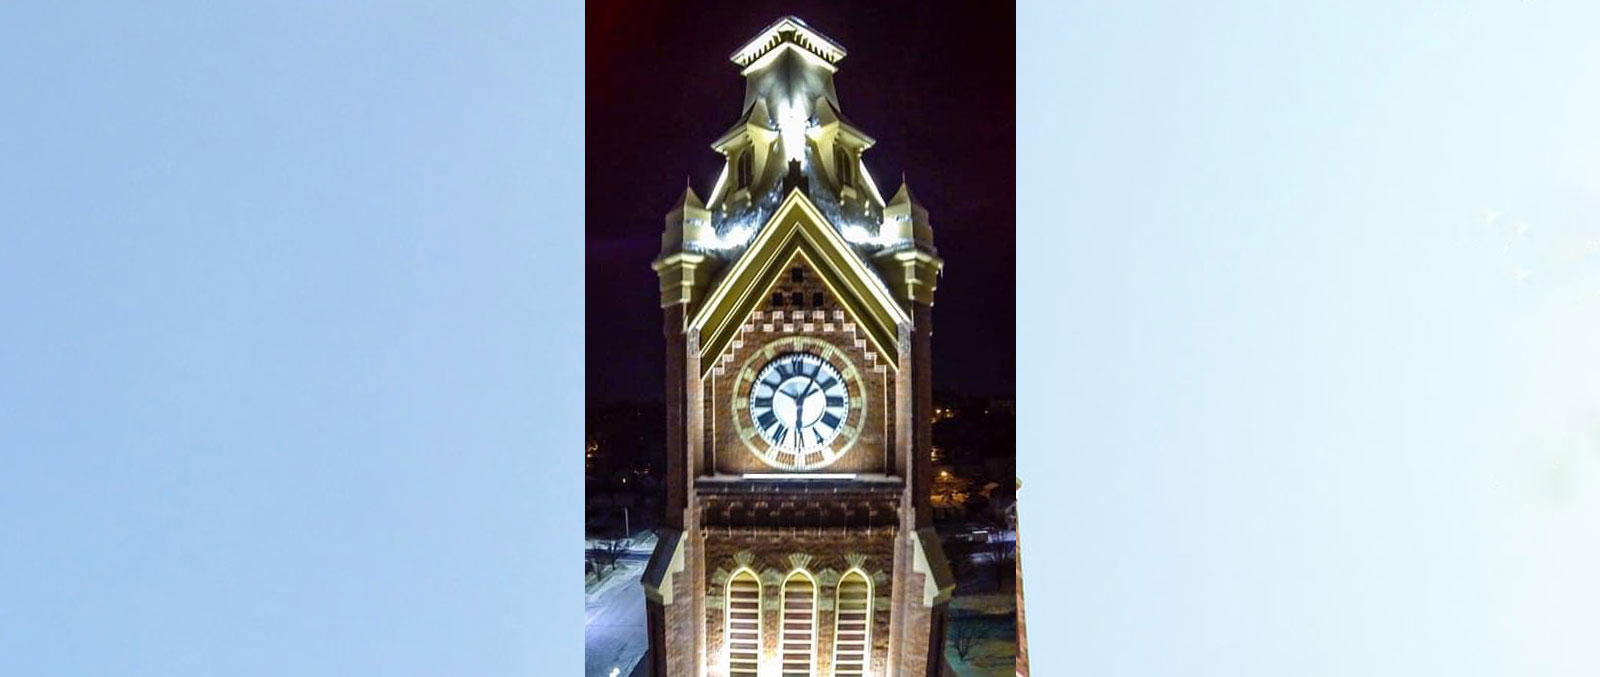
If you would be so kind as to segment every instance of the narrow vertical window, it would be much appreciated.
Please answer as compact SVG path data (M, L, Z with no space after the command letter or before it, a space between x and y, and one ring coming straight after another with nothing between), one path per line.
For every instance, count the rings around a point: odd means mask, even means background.
M726 599L727 619L725 627L729 664L728 674L732 677L757 677L760 648L761 611L760 606L761 589L760 582L753 573L746 569L738 572L729 579Z
M836 621L834 637L834 674L838 677L860 677L866 674L868 662L869 630L871 611L870 583L860 571L851 571L842 578L837 586Z
M747 149L740 154L737 167L738 187L742 188L746 188L750 186L753 176L751 151Z
M834 162L839 180L841 185L851 185L852 181L852 175L849 154L842 146L835 146L834 153Z
M796 571L786 580L782 589L781 643L782 677L813 677L814 664L816 586L806 573Z

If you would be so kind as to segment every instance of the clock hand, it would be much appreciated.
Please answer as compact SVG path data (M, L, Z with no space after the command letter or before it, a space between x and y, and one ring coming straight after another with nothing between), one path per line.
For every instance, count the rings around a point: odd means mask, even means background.
M803 419L803 414L804 398L797 398L795 412L795 424L794 428L796 436L795 443L795 451L798 452L800 447L800 439L801 431L800 424Z
M813 391L817 389L815 374L809 378L807 386L801 392L796 399L796 404L797 430L798 424L801 419L800 413L803 411L804 402Z

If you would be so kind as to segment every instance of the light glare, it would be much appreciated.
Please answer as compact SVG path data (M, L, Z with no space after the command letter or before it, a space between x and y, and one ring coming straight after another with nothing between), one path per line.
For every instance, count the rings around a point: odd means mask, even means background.
M805 131L808 125L807 115L803 106L793 102L785 102L779 105L778 118L778 123L784 154L786 161L797 160L804 162L805 148Z

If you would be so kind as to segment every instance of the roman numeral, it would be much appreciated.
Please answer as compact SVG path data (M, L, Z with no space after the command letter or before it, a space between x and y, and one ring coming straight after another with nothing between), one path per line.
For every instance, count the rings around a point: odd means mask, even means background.
M829 413L825 413L821 419L821 423L829 429L833 429L837 427L841 420L838 416L830 412Z

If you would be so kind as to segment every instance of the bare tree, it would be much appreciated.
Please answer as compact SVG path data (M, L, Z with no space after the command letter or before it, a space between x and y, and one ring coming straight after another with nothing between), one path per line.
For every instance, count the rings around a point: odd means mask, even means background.
M950 640L959 657L963 662L967 661L972 650L980 639L984 638L985 634L982 628L975 622L957 622L952 625Z
M622 555L627 551L628 543L627 539L615 538L609 538L600 541L597 547L589 550L588 556L597 576L603 576L608 572L615 568Z
M952 573L958 582L970 579L976 573L976 567L971 557L973 550L970 544L958 541L944 544L944 548L947 560L952 570Z
M1015 572L1015 541L1000 539L995 539L984 545L987 557L992 565L997 587L1003 589L1008 581L1014 580Z

